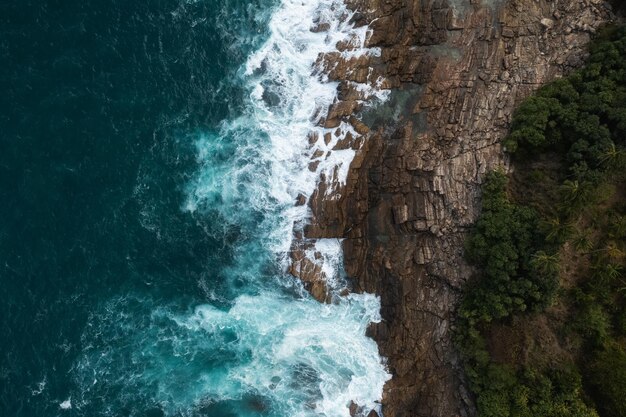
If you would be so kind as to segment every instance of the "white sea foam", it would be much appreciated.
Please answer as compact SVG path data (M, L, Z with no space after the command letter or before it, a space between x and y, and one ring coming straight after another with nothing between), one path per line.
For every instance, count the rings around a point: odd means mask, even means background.
M291 247L293 225L304 223L310 214L307 206L295 206L294 201L299 194L310 197L321 177L328 183L326 198L335 199L341 197L336 187L345 184L351 162L356 154L353 149L331 150L348 132L354 137L356 133L350 124L342 122L338 129L326 129L319 126L320 119L326 115L330 105L336 101L338 83L329 81L324 72L316 66L320 55L337 51L337 42L349 42L351 47L340 53L346 58L369 54L380 54L378 50L364 47L368 32L366 25L355 29L349 21L353 13L339 0L302 1L298 0L283 0L269 22L270 37L258 51L249 57L241 73L241 82L248 86L249 96L247 111L239 118L223 123L217 139L213 137L198 141L200 161L206 166L189 194L187 209L192 210L217 208L226 222L241 225L243 215L253 212L273 215L261 229L270 234L267 242L275 253L284 260L285 269L289 260L286 255ZM352 83L362 94L365 100L384 100L387 92L380 89L381 80L374 79L369 83ZM215 155L220 152L233 153L226 165L217 165ZM329 29L323 32L310 31L317 24L326 24ZM308 168L310 161L318 162L315 172L311 172ZM332 133L330 143L324 143L325 133ZM316 143L310 144L308 137L317 137Z
M42 394L46 387L47 383L47 377L44 375L43 379L39 382L37 384L37 388L31 390L31 395L35 396L38 395Z
M151 406L168 416L223 415L282 417L348 417L351 400L367 410L378 409L384 384L390 377L374 341L366 336L367 325L380 321L380 298L370 294L351 294L330 305L318 303L310 297L296 297L284 283L298 284L280 274L273 280L277 257L287 263L294 224L301 224L311 215L306 205L294 206L299 193L310 197L322 175L331 185L345 183L355 150L331 150L348 133L357 134L349 123L339 125L342 135L332 134L329 144L323 138L329 131L318 124L337 97L337 85L315 66L319 55L334 51L337 41L350 41L352 47L341 53L345 58L381 52L363 48L368 27L353 28L348 22L352 14L339 0L285 0L276 8L269 24L269 36L258 52L252 54L234 81L247 87L248 98L242 115L224 122L218 132L206 133L196 144L201 169L189 187L186 208L198 215L214 216L211 226L222 225L228 265L208 281L220 281L216 288L201 280L199 285L208 303L189 311L187 301L172 300L169 306L147 294L125 294L107 301L89 317L81 339L82 352L71 371L79 389L59 405L75 414L87 410L97 410L97 414L143 416ZM342 259L340 239L318 239L306 252L312 260L320 253L322 270L332 286L340 286ZM378 79L370 84L354 85L367 99L385 99ZM316 33L309 30L317 23L329 23L329 31ZM316 151L321 151L315 173L307 168ZM326 198L337 198L336 189L331 188ZM318 140L309 144L310 133Z
M312 247L306 251L306 256L310 259L320 258L320 266L329 287L330 288L345 288L345 280L343 279L341 266L343 265L343 254L341 245L342 239L328 238L324 239L317 239Z
M153 299L124 296L111 300L99 313L92 317L83 337L85 348L81 357L74 367L74 373L80 388L75 408L79 410L89 405L98 406L102 415L118 416L120 410L141 399L156 404L168 416L194 416L198 408L229 402L239 403L233 411L242 416L253 416L249 409L251 404L261 405L268 417L349 417L349 402L354 401L368 410L378 409L384 383L390 378L381 361L375 341L365 336L368 324L381 321L378 298L368 294L351 294L336 304L321 304L310 298L297 299L266 290L255 295L239 295L227 311L209 304L199 306L191 313L175 312L165 307L154 308ZM60 407L67 409L73 405L69 397ZM220 411L208 409L209 415L220 415ZM143 415L139 407L133 415Z
M270 36L260 49L250 57L240 73L241 81L249 91L246 111L238 118L224 122L218 134L205 137L198 141L198 153L203 169L190 190L187 207L190 211L217 212L226 224L236 225L244 236L263 236L264 246L288 268L294 225L303 225L311 214L307 205L295 206L297 195L311 196L323 177L327 183L326 199L340 198L338 186L345 184L350 164L355 156L354 149L332 150L348 134L359 136L349 123L342 122L338 129L324 129L320 122L337 98L338 83L331 81L318 65L320 54L337 53L336 44L340 41L351 45L340 53L347 60L365 54L378 55L380 50L364 48L368 27L355 28L349 22L353 13L339 0L283 0L272 16L269 25ZM285 370L297 365L320 380L311 384L319 389L319 393L301 401L312 401L311 407L292 406L288 415L349 416L348 406L352 400L368 409L375 409L382 396L383 383L389 378L374 342L365 336L365 326L372 321L378 321L378 298L370 295L342 297L334 307L313 303L277 301L264 292L261 296L239 298L228 314L209 307L200 308L191 321L202 327L223 323L244 323L249 332L237 332L241 344L248 338L254 338L253 361L230 371L228 382L224 381L222 387L232 386L233 377L244 386L273 387L263 395L293 399L296 394ZM306 256L320 265L330 287L341 288L342 255L340 239L320 239L306 252ZM257 271L254 242L239 245L239 255L234 274L251 276L252 282ZM380 79L372 79L366 84L352 84L362 95L365 104L387 98ZM328 31L315 32L310 29L319 24L327 24ZM311 161L318 162L314 172L308 168ZM326 133L331 133L329 144L323 139Z
M63 410L68 410L72 408L71 397L70 397L59 404L59 407Z
M370 295L351 295L343 303L335 305L320 305L312 300L286 301L271 293L264 293L257 296L241 296L228 313L216 309L211 306L198 307L194 315L180 319L179 324L195 330L213 331L216 327L229 328L237 334L237 345L250 352L250 360L229 371L229 383L222 387L232 387L233 381L237 381L243 386L243 390L254 390L273 400L285 415L305 417L312 414L330 416L349 416L348 405L352 400L369 409L377 409L384 382L389 378L381 364L375 343L364 336L368 323L380 321L378 300ZM320 393L298 392L298 387L305 388L303 381L303 371L318 380L313 386ZM221 391L220 397L234 394ZM303 406L308 401L313 410Z

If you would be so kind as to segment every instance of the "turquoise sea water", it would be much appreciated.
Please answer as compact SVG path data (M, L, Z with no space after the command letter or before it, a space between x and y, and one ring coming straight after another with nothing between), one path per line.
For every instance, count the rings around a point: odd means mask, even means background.
M294 207L295 196L312 192L316 175L305 170L309 162L306 133L315 123L314 114L332 101L337 87L312 70L315 57L351 31L342 4L330 1L127 1L29 1L0 3L0 218L0 416L347 416L351 399L370 409L377 407L387 375L375 343L364 335L368 323L378 320L378 299L372 295L353 295L326 306L311 299L285 271L292 229L307 217L306 207ZM328 275L341 276L339 244L325 242ZM327 153L320 169L343 171L351 154ZM330 34L314 34L307 29L317 20L332 22Z

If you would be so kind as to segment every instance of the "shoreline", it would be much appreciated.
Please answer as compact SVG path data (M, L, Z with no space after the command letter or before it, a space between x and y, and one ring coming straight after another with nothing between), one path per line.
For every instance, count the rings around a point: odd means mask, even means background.
M461 2L440 2L427 4L352 0L347 3L355 12L356 25L369 24L372 33L366 46L381 48L381 54L346 62L326 56L329 79L340 82L339 99L347 99L331 106L325 121L346 118L363 135L338 198L328 198L324 180L308 201L313 216L302 232L301 239L343 239L344 266L354 291L380 295L382 322L371 327L370 335L377 342L381 356L387 358L392 379L385 384L383 403L384 416L463 416L476 414L451 337L460 290L473 272L463 258L463 241L480 210L480 185L486 172L508 164L500 145L517 104L543 84L580 66L585 56L585 45L598 27L612 18L606 4L600 1L541 2L534 3L503 1L488 5L473 3L462 9ZM381 108L363 116L350 102L349 82L363 80L364 74L385 80L383 87L392 90L390 99ZM299 275L317 300L329 301L318 271L314 267Z

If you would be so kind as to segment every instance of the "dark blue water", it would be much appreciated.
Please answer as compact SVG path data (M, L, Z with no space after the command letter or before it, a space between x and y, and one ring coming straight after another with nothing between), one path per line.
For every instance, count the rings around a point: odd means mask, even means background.
M346 415L351 398L370 405L379 397L386 375L374 343L364 335L368 322L378 319L378 300L369 296L351 296L330 307L313 302L284 272L272 246L288 219L293 195L267 192L280 163L266 156L277 151L259 121L279 112L286 121L299 106L291 104L281 109L250 106L255 77L262 77L266 63L247 75L243 64L273 35L268 25L279 4L273 0L78 1L6 1L0 4L0 356L0 416L273 416ZM291 75L290 63L274 50L275 67ZM306 65L295 79L299 83L311 75ZM320 3L329 10L338 9L326 0ZM256 118L259 107L265 116Z
M80 338L90 312L96 304L121 292L149 292L154 299L184 297L191 303L203 296L207 286L219 286L219 271L230 255L222 236L212 237L212 220L182 212L183 189L196 167L196 150L190 136L214 126L241 105L241 91L226 79L239 67L258 39L250 35L263 30L266 1L190 2L174 0L141 2L123 1L19 1L0 4L0 244L1 309L0 416L53 415L59 408L53 399L66 399L71 384L69 370L82 347ZM40 395L30 395L43 380L46 388Z

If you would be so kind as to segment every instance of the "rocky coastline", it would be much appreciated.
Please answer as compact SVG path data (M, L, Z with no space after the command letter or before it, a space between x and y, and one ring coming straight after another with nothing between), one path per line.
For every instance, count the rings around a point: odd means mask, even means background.
M339 100L331 107L322 122L326 129L339 129L341 121L349 123L358 135L349 135L335 146L336 150L352 147L356 152L345 185L334 184L331 198L324 180L307 203L303 197L297 204L309 204L313 216L303 230L295 233L291 273L301 278L311 293L320 301L331 300L319 266L302 254L318 238L343 238L345 270L351 279L351 291L375 293L381 297L382 323L371 327L370 335L376 340L393 376L384 389L383 410L385 417L420 416L474 416L474 403L464 381L462 367L451 340L455 310L463 285L473 272L463 259L463 242L480 209L480 185L485 173L498 167L509 167L500 143L506 133L516 105L540 86L580 66L585 58L587 42L599 27L613 18L609 5L599 0L348 0L355 25L368 25L372 30L367 46L380 48L380 53L344 59L341 51L354 47L348 43L337 46L338 51L318 58L331 80L339 81ZM375 83L391 92L388 102L379 108L361 111L360 95L355 83ZM323 24L310 30L324 31Z

